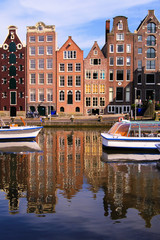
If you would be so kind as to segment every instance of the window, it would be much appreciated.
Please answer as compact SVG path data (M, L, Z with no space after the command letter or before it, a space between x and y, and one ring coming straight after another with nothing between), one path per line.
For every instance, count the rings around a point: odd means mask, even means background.
M12 105L16 105L17 103L17 96L16 92L10 92L10 104Z
M116 37L117 41L123 41L124 39L124 33L117 33Z
M51 35L47 35L47 42L52 42L53 40L53 36Z
M44 55L44 46L39 46L38 49L38 54L40 55Z
M11 64L15 64L16 62L16 55L13 53L12 52L9 56L9 63Z
M153 23L148 23L147 26L147 33L156 33L156 25Z
M109 80L112 81L114 80L114 70L109 70Z
M126 102L130 102L130 87L126 87Z
M53 74L52 73L48 73L47 76L47 82L48 84L52 84L53 82Z
M29 54L30 56L35 55L35 47L33 46L29 48Z
M100 70L100 79L103 79L104 81L105 77L105 70Z
M118 47L116 49L117 53L123 53L124 51L124 45L123 44L119 45L119 44L115 47Z
M66 59L76 59L77 52L75 51L64 51L63 54L63 58Z
M93 72L93 79L98 79L98 72L99 71L95 70Z
M76 63L76 72L80 72L81 70L81 64L80 63Z
M86 84L85 87L85 93L87 94L91 93L91 85L90 84Z
M23 71L23 65L19 65L19 71Z
M126 47L126 51L127 53L131 53L131 44L127 44Z
M138 82L138 84L142 84L142 75L140 74L138 74L137 84Z
M81 93L78 89L78 91L76 91L76 101L80 101L81 99Z
M53 65L53 59L47 59L47 69L52 69Z
M16 89L16 79L15 78L11 78L9 82L9 88L12 89Z
M44 84L44 73L39 73L39 84Z
M81 76L76 76L76 86L81 86Z
M124 79L123 74L123 70L117 70L117 81L123 81Z
M123 24L121 20L120 21L118 24L118 30L123 30Z
M35 73L31 73L30 76L30 84L35 84L36 82L36 74Z
M65 70L65 64L64 63L60 63L59 68L60 72L64 72Z
M155 84L155 75L153 74L146 74L146 84Z
M123 87L117 87L116 90L116 101L123 101Z
M98 85L97 84L93 84L92 86L92 90L93 94L97 94L98 92Z
M36 90L34 89L30 89L30 100L31 102L35 102L36 100Z
M127 57L126 60L126 65L129 66L131 65L131 57Z
M100 90L100 94L104 94L105 92L105 85L104 84L100 84L99 86Z
M47 89L47 101L49 102L53 101L53 90L51 89Z
M113 53L114 51L114 45L112 44L108 45L110 46L109 49L110 49L110 53Z
M114 59L115 58L111 57L109 59L109 65L112 66L114 65Z
M9 52L16 52L16 44L13 42L12 41L9 45Z
M19 94L19 98L23 98L23 92L20 92Z
M153 48L148 48L147 51L147 58L155 58L156 56L155 49Z
M9 75L12 76L16 76L16 67L13 65L11 65L9 69Z
M92 65L100 65L101 63L101 59L90 59L91 66Z
M126 80L129 81L131 80L131 73L130 69L127 69L127 73Z
M2 78L2 84L7 84L7 79L6 78Z
M73 77L72 76L68 76L68 86L73 86Z
M101 107L105 106L105 98L104 97L100 97L100 105Z
M64 107L60 107L60 112L64 112Z
M142 60L138 60L138 70L141 70L142 68Z
M155 46L156 44L156 40L155 36L151 35L150 34L147 38L147 46Z
M38 62L39 69L44 69L44 59L39 59Z
M59 82L60 80L59 85L59 86L63 87L65 84L65 80L64 76L60 76Z
M98 106L98 98L97 97L93 97L93 107L96 106Z
M59 99L60 101L64 101L65 98L64 91L60 91L59 94Z
M86 97L86 106L91 106L91 98L90 97Z
M35 69L36 66L35 59L30 59L30 69Z
M44 89L40 89L38 90L39 94L39 100L37 101L43 102L44 100Z
M123 66L124 62L124 58L122 57L116 57L117 61L117 66Z
M138 42L141 42L142 40L142 35L138 35Z
M138 48L138 54L142 54L142 48Z
M39 37L38 35L38 41L40 42L44 42L44 36L40 35Z
M30 36L29 39L30 42L35 42L35 36Z
M24 83L24 79L23 78L19 78L19 84L23 84Z
M147 99L152 99L152 101L155 97L154 94L154 90L150 89L152 90L147 89L149 90L146 90L146 99L149 100Z
M73 65L74 64L70 63L68 65L68 72L72 72L73 70Z
M73 104L73 95L72 91L68 91L67 98L67 104Z
M80 112L80 108L78 107L76 107L75 110L75 112ZM76 156L77 156L77 155L76 154Z
M47 55L52 55L53 53L53 47L51 46L47 46Z
M91 71L90 70L86 70L85 74L86 78L87 79L91 79Z
M155 69L155 60L147 60L146 63L146 69Z
M98 51L96 50L94 50L94 55L98 55Z
M109 102L113 102L113 87L109 87Z

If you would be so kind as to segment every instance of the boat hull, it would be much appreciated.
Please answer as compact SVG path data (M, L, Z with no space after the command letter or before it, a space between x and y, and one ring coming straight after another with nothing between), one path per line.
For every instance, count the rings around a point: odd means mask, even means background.
M136 137L125 137L119 136L121 137L116 136L112 136L112 135L105 133L103 133L101 134L102 138L102 145L107 148L111 148L128 149L157 149L157 147L155 145L159 143L160 145L160 137L147 138L147 137L142 138Z
M35 139L40 131L41 131L42 127L32 126L34 127L28 126L24 127L11 127L8 129L0 129L0 141L16 141L31 140Z

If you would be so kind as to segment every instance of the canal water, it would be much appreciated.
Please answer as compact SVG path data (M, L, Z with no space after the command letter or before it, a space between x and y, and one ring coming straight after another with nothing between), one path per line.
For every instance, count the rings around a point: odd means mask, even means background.
M101 138L100 136L101 130L57 129L46 128L41 132L36 140L37 143L23 143L23 146L14 144L0 144L0 224L1 228L0 235L0 239L11 240L15 239L44 240L52 239L59 240L70 240L75 239L79 240L124 239L128 240L137 239L159 239L160 235L160 172L156 162L160 157L158 152L154 154L146 153L138 154L107 152L102 149ZM154 161L146 162L145 159Z

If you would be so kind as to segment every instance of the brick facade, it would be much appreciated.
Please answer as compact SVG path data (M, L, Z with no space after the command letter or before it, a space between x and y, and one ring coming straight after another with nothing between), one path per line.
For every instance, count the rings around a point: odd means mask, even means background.
M25 116L25 86L26 82L25 75L25 51L26 47L22 44L18 36L17 35L17 27L13 26L9 26L9 32L7 37L5 41L0 49L0 80L1 78L0 85L0 111L3 111L3 116L15 116L20 115Z
M83 52L72 39L69 35L68 39L61 48L57 52L57 113L66 114L83 114L83 95L84 97L83 90Z

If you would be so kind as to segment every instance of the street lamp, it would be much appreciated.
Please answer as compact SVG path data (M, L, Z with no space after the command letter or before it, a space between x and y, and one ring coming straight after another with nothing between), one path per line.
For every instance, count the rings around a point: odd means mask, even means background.
M137 92L137 88L135 86L135 121L136 119L136 98Z

